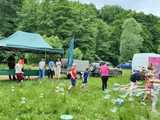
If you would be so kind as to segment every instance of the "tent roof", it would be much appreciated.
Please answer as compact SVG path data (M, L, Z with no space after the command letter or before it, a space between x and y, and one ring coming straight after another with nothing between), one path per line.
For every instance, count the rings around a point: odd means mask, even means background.
M16 49L17 50L25 52L30 52L41 53L45 52L50 53L54 53L63 54L63 49L54 49L46 43L42 37L38 34L34 33L23 32L21 31L17 31L17 32L13 34L7 38L0 40L0 47L1 49L10 50Z

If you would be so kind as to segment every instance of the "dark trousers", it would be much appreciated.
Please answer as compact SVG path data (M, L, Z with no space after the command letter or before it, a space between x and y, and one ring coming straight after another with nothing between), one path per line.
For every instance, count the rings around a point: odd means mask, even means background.
M20 81L24 79L23 73L16 73L17 78L18 82L22 82Z
M12 80L16 80L16 79L15 75L11 75L11 73L10 72L15 69L11 68L9 68L9 79Z
M9 79L12 80L16 80L16 79L15 75L9 75Z
M53 79L54 71L53 71L49 69L48 72L48 78L49 78Z
M102 76L101 80L102 78L102 89L103 91L108 88L107 87L108 76Z
M70 78L72 86L74 86L75 88L76 84L76 79L73 79L72 77Z

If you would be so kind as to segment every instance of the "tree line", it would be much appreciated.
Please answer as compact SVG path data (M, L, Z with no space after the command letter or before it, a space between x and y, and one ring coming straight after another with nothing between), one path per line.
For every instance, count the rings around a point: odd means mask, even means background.
M116 65L121 62L125 62L132 59L133 53L146 52L153 52L157 53L160 52L160 18L151 14L147 15L142 12L137 13L137 12L130 10L126 10L118 6L105 6L99 10L92 4L83 4L76 2L65 0L0 0L0 38L7 37L13 33L18 30L29 32L35 32L41 34L45 39L52 47L63 48L67 50L69 41L74 35L75 39L75 54L76 58L89 60L94 61L100 59L111 62ZM1 52L1 61L4 57L4 53Z

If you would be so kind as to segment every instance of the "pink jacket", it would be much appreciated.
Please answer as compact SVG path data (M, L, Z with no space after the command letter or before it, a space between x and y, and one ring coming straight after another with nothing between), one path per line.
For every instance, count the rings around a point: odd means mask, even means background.
M100 68L100 72L101 76L109 76L109 67L106 65L102 65Z

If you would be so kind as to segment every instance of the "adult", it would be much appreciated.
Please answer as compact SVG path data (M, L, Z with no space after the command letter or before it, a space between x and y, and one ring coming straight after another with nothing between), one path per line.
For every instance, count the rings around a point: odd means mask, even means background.
M56 68L55 75L57 79L58 77L58 81L61 76L61 66L62 64L59 58L56 63Z
M102 89L103 91L107 89L107 85L109 74L109 67L104 63L102 63L100 67L100 73L102 81Z
M14 54L10 56L9 56L7 60L9 71L9 79L11 80L15 80L16 79L15 75L12 75L11 70L12 72L15 68L15 54Z
M55 75L55 66L54 61L50 60L49 59L48 66L48 78L54 79L53 78L54 73Z
M39 63L39 78L42 79L45 77L45 68L46 64L44 59L42 58L40 62Z
M72 64L74 65L72 66L69 72L70 76L71 86L70 84L69 90L74 87L76 86L77 73L77 69L76 64Z

